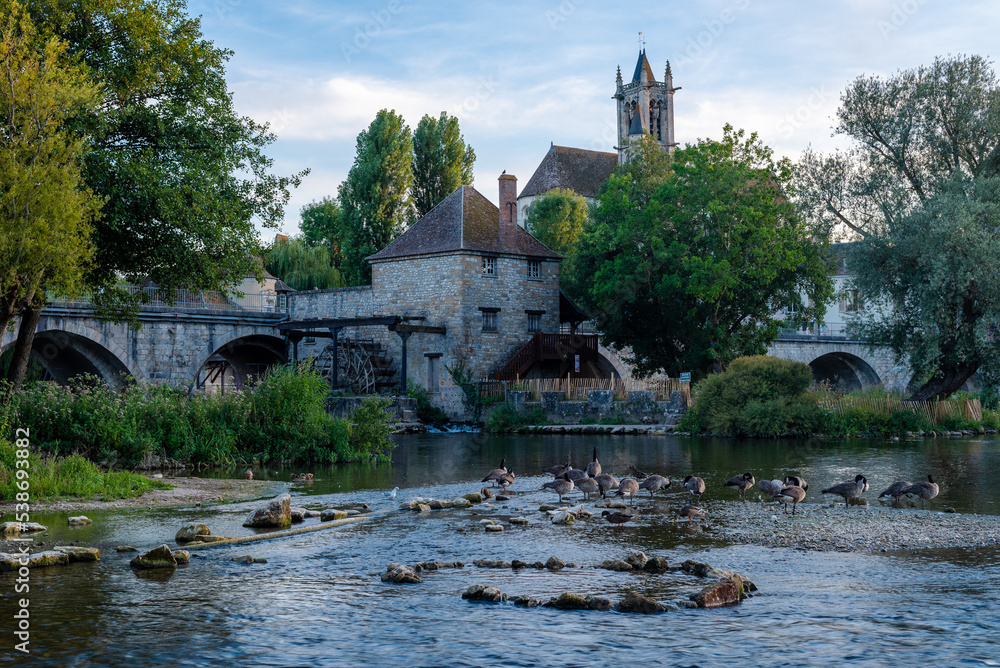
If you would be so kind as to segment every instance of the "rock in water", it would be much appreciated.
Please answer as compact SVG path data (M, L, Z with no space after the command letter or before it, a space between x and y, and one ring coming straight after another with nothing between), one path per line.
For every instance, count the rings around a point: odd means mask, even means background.
M210 536L211 532L208 526L202 523L189 523L181 528L175 536L175 542L179 544L183 544L194 541L202 540L201 536Z
M498 589L492 586L476 585L472 585L462 594L462 598L467 600L476 601L500 602L506 600L507 596Z
M720 581L706 587L700 592L691 595L689 598L697 604L699 608L711 608L729 605L734 605L740 602L742 593L740 584L734 579Z
M172 553L178 565L185 565L190 563L190 553L186 550L173 550Z
M649 614L665 612L666 608L652 598L640 595L633 591L629 591L626 595L617 605L617 611L622 612Z
M169 547L165 544L147 552L134 557L130 562L130 567L137 569L172 568L177 567L177 560Z
M324 509L321 513L320 517L322 522L344 519L348 517L346 510L332 509Z
M641 551L631 551L625 561L631 565L634 570L643 570L646 564L649 560L649 557Z
M244 527L259 528L270 528L287 526L291 524L291 496L286 492L273 499L265 505L259 507L250 513L243 525Z
M545 563L545 568L552 570L559 570L563 569L567 565L564 561L559 558L555 556L550 556Z
M382 582L399 583L419 583L423 581L412 568L404 564L392 563L387 568L386 572L381 575Z
M650 558L644 565L643 570L655 573L665 573L669 568L667 558L659 556L655 556Z
M101 560L99 548L77 546L56 546L53 550L66 554L71 562L93 562Z
M92 524L92 520L85 516L76 516L68 518L68 526L87 526Z
M69 555L58 551L45 551L32 554L27 557L27 562L26 566L29 568L36 568L57 565L65 565L69 563ZM16 572L24 565L20 562L24 557L20 554L8 554L0 553L0 572Z
M292 523L299 523L303 522L307 515L306 516L307 511L302 508L290 508L291 519Z
M562 610L585 610L590 609L590 605L588 599L581 595L567 592L559 595L558 597L554 597L544 604L545 607L552 607Z

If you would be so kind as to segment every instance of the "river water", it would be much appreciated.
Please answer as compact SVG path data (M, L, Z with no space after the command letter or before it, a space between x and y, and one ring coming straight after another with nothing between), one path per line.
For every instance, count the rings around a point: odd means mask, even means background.
M448 434L399 437L392 464L316 468L312 485L291 485L294 505L356 507L364 503L385 513L340 528L254 544L197 550L190 566L171 571L133 572L114 546L128 543L144 550L166 542L188 521L204 521L219 535L249 535L240 524L255 502L89 514L94 526L69 530L64 514L33 517L51 527L47 543L73 541L102 547L102 562L31 571L31 660L29 666L595 666L604 664L685 666L754 665L1000 665L1000 550L918 550L884 554L821 553L720 543L699 527L676 523L668 510L686 500L678 485L656 500L637 499L643 513L635 524L616 528L596 519L567 526L552 525L536 509L555 495L541 490L543 467L568 459L582 468L596 446L605 470L624 475L630 464L679 479L690 472L706 479L710 528L712 503L734 503L735 494L720 484L747 469L759 478L801 474L811 482L807 504L821 502L820 488L863 472L871 482L871 502L885 485L903 476L913 481L933 473L943 488L931 511L949 507L963 513L999 514L1000 439L983 437L910 441L830 440L748 442L651 436L505 436ZM572 612L463 601L460 594L471 584L490 584L513 597L524 594L543 599L566 591L618 599L631 589L664 601L684 599L701 584L682 574L651 575L578 568L557 571L478 569L470 562L479 558L545 561L551 554L583 567L622 557L635 548L668 558L672 564L690 558L748 575L759 587L758 594L736 607L712 610L684 610L649 616L604 612ZM489 509L397 512L398 501L417 496L450 498L481 489L480 478L504 457L517 475L513 499ZM467 568L431 572L417 585L383 584L378 577L390 562L414 563L423 560L464 561ZM527 516L532 523L493 534L478 529L481 518ZM15 599L10 575L3 575L3 619L10 621ZM23 662L5 633L0 664ZM268 559L267 564L240 565L230 559L247 554ZM292 471L260 472L255 476L287 481ZM382 497L393 485L401 487L395 502Z

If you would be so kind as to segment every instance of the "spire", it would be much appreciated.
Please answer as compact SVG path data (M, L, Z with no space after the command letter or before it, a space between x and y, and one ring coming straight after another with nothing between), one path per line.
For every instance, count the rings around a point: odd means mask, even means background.
M644 49L639 52L638 58L632 80L633 83L643 81L643 74L647 78L644 80L648 83L656 82L650 65L646 57L645 51Z
M619 65L617 69L616 82L616 92L620 93L623 89L623 83L620 66Z
M672 72L669 60L666 61L664 82L666 85L668 90L672 89Z

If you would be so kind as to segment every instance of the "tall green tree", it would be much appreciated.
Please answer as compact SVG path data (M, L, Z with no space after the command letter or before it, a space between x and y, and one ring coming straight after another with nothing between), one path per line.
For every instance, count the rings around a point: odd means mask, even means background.
M24 9L17 2L7 4L0 13L0 194L0 332L5 331L15 315L38 312L48 290L71 296L81 290L82 276L92 258L91 221L100 208L100 199L84 186L81 176L81 160L87 147L84 139L73 133L66 123L81 111L95 104L99 91L80 67L65 61L66 44L56 38L39 36ZM31 349L18 345L8 369L9 376L19 384ZM37 317L27 317L32 334Z
M414 179L412 196L417 219L424 215L461 185L471 185L473 181L473 169L476 157L474 150L465 144L457 118L441 112L439 119L426 115L419 122L413 136L413 169Z
M349 285L361 285L371 282L371 270L365 258L381 249L402 232L414 213L410 192L413 181L413 144L410 130L401 117L393 111L382 109L369 127L358 135L356 157L345 181L339 187L339 199L342 208L343 228L345 233L343 274Z
M532 202L526 215L526 228L537 238L554 251L564 255L570 255L574 250L588 216L588 207L586 199L569 189L556 188L545 193Z
M782 305L794 304L817 316L832 295L825 244L815 240L790 201L792 166L787 160L775 161L771 150L756 137L726 126L721 141L704 140L676 151L671 165L661 156L636 150L626 164L616 170L601 190L571 266L578 297L593 315L607 345L631 349L638 373L718 372L735 357L763 353L776 336L782 322L774 317Z
M303 237L294 237L290 239L279 238L266 252L264 257L266 270L277 277L296 290L326 289L343 287L345 283L326 246L309 244Z
M338 257L341 251L343 231L342 224L342 211L335 197L325 197L320 200L312 202L302 207L300 225L304 241L311 246L325 246L333 257Z
M818 225L852 240L847 257L852 289L858 291L865 306L854 319L855 332L874 346L888 346L898 362L907 362L913 374L913 399L950 395L976 373L996 380L1000 374L1000 338L994 333L1000 318L1000 283L996 262L1000 246L1000 86L990 63L978 56L937 58L932 65L898 72L888 77L860 76L843 93L835 132L852 141L849 151L826 156L807 151L802 161L800 187L804 212Z

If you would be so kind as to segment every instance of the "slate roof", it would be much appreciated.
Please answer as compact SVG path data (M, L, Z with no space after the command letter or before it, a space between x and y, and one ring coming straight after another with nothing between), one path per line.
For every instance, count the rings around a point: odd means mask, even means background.
M618 164L618 154L552 145L540 164L517 197L541 195L555 188L567 188L584 197L596 197L598 191Z
M656 81L651 68L651 67L646 57L644 48L639 54L636 66L633 75L632 82L639 82L641 79L641 74L644 68L646 71L649 83Z
M547 259L562 259L563 256L551 250L522 228L517 227L518 241L517 251L500 246L499 229L499 208L470 186L462 185L382 250L366 259L370 261L380 261L393 258L460 251L519 255Z

